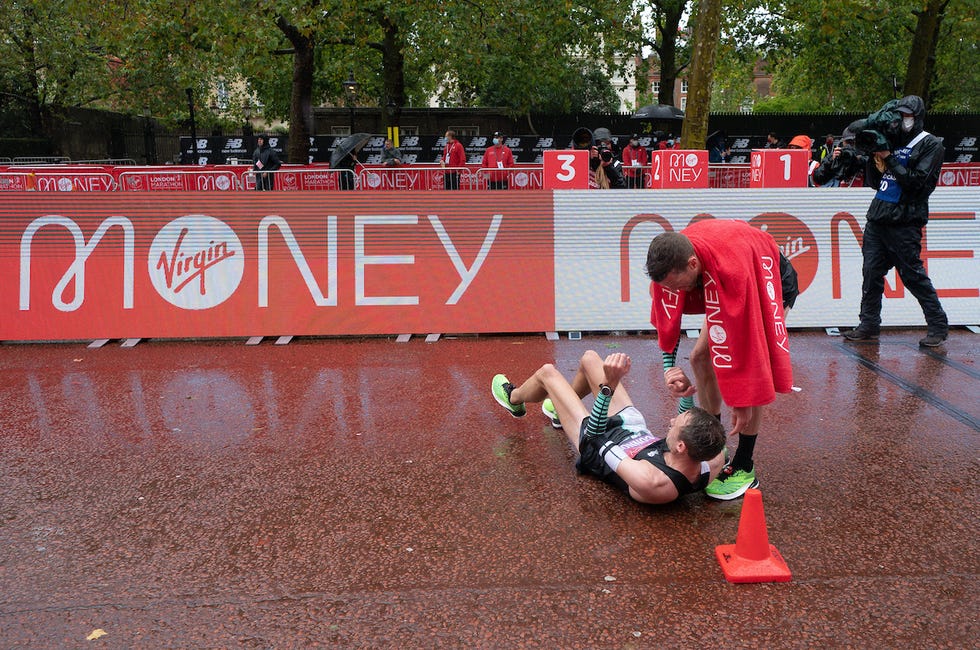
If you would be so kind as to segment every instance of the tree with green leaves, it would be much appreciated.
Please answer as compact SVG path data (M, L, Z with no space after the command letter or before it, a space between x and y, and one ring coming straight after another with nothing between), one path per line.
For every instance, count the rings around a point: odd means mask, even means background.
M757 111L851 111L872 110L899 94L921 94L935 108L969 110L976 107L978 92L978 59L975 4L967 0L895 0L886 4L869 0L826 0L816 5L805 0L750 0L727 12L747 17L741 38L756 43L773 76L773 97L757 103Z
M660 74L660 84L657 97L653 98L659 104L674 105L674 89L676 81L690 63L690 40L682 37L682 22L690 4L688 0L648 0L640 4L639 17L641 21L641 45L652 50L656 55L656 61ZM643 86L638 78L638 87ZM641 88L641 93L645 92L647 88Z

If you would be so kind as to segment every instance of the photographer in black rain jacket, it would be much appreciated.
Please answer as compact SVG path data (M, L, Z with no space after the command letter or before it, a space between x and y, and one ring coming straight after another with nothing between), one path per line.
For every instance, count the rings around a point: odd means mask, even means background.
M812 179L815 185L825 187L837 187L845 183L853 186L856 177L864 172L868 158L855 148L855 138L857 133L864 128L865 120L861 119L851 123L843 132L840 142L813 172Z
M878 190L869 207L862 245L863 277L860 322L857 328L842 334L849 341L874 341L879 335L885 274L894 266L906 287L919 302L928 327L927 336L919 341L920 346L937 347L948 337L948 320L921 260L922 230L929 218L928 198L936 186L945 154L941 139L923 130L925 107L921 97L911 95L889 103L880 111L869 116L865 129L857 134L856 144L869 153L865 184Z

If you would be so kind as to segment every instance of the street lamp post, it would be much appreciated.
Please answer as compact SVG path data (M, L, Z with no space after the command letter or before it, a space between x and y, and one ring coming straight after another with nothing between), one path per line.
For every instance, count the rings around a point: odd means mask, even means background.
M387 117L387 136L392 141L394 146L398 147L400 144L398 120L397 121L398 111L398 106L394 100L389 98L386 104L385 110Z
M253 136L253 129L251 120L252 114L252 106L250 101L246 101L243 106L243 112L245 120L243 126L243 134L244 138L249 139Z
M193 88L186 88L185 91L187 96L190 122L192 145L193 159L191 164L198 165L198 153L196 127L193 96Z
M154 127L151 116L151 112L149 106L144 106L143 110L144 126L144 150L146 163L154 166L157 162Z
M350 133L353 134L355 125L355 107L357 96L358 83L354 79L353 69L351 68L348 79L343 82L343 87L345 95L345 100L350 112Z

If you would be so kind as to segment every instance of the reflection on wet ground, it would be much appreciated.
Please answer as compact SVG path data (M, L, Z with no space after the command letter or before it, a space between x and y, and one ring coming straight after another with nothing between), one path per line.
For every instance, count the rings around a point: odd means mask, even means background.
M713 557L714 546L734 542L741 503L715 503L698 494L665 508L640 507L602 483L575 474L571 449L535 407L517 421L492 403L488 381L498 371L520 380L546 361L571 374L585 349L628 352L633 360L629 392L651 423L666 424L674 407L665 397L659 351L648 336L587 336L579 341L547 341L544 336L469 337L399 343L391 339L294 340L289 346L245 346L240 342L145 342L131 349L88 349L81 344L0 346L0 644L6 647L78 647L97 628L110 647L687 647L721 642L738 647L870 646L969 647L977 643L979 418L976 335L958 329L942 349L921 351L914 331L888 332L877 345L852 345L819 332L797 333L792 340L797 387L771 406L756 452L769 536L793 570L792 583L730 586Z

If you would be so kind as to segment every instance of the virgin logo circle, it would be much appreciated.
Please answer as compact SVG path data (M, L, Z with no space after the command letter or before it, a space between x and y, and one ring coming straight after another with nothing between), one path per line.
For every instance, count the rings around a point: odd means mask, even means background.
M785 213L763 213L749 220L750 225L769 233L773 238L784 256L789 259L797 272L799 288L801 294L811 284L816 275L819 259L819 255L815 238L810 230L800 219Z
M727 331L720 325L714 324L709 327L709 336L714 343L719 345L725 343L727 340Z
M244 250L240 241L232 229L220 220L203 215L189 215L172 221L160 230L150 246L148 261L149 275L155 289L165 300L182 309L195 310L209 309L222 303L235 292L241 281L244 271Z

